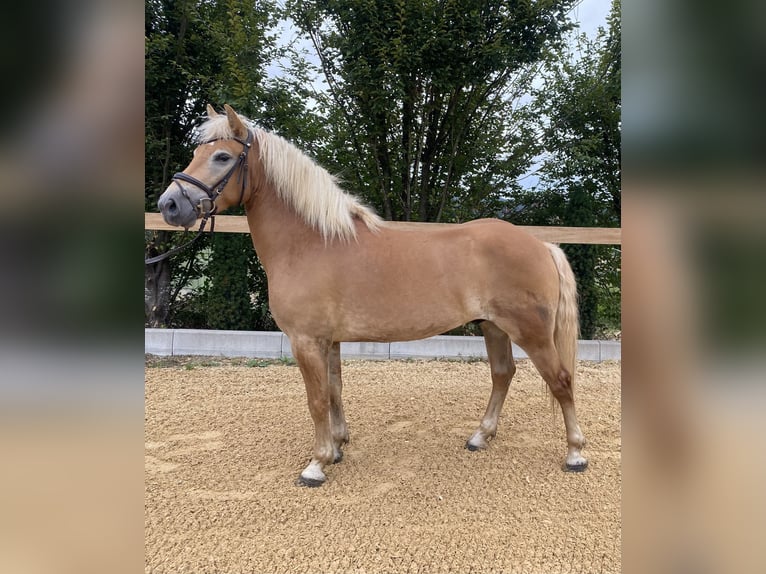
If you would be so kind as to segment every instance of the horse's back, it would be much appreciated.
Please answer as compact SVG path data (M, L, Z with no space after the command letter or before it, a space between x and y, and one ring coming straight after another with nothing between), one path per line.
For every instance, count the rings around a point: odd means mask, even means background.
M509 222L495 218L484 218L461 223L404 222L394 221L384 221L380 226L379 231L384 233L400 234L409 241L413 241L419 238L439 237L458 237L462 235L480 236L484 238L512 242L540 242L521 228Z
M541 262L548 272L552 269L547 247L539 240L523 229L509 222L494 218L484 218L458 224L407 222L385 222L380 231L382 237L372 239L370 246L374 249L376 243L386 246L397 245L404 251L407 247L413 248L419 243L426 243L446 252L459 265L461 258L470 256L476 263L484 262L493 266L499 263L504 267L537 267ZM470 246L470 251L464 248Z

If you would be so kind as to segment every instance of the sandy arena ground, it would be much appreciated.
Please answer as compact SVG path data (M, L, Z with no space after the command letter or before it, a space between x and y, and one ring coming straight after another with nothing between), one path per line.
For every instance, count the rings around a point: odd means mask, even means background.
M563 420L557 406L554 417L541 379L528 360L519 362L495 439L485 452L469 452L463 446L484 413L491 386L487 362L344 361L344 401L351 437L343 462L326 468L328 482L318 490L295 486L294 481L310 457L313 429L298 368L290 365L247 366L243 361L207 367L197 357L169 365L150 359L146 371L145 478L145 571L155 573L391 573L492 572L537 574L621 572L621 514L620 363L578 364L577 410L588 445L584 452L591 465L584 474L563 473L561 467L566 450Z

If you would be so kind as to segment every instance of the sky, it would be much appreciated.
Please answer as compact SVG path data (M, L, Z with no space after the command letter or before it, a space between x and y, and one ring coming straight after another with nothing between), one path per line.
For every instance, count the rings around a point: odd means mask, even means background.
M611 0L584 0L572 13L573 20L579 20L581 30L591 36L593 36L599 26L606 28L607 24L606 21L611 5Z
M597 33L599 27L607 28L607 19L611 6L611 0L583 0L571 13L572 20L579 22L579 29L578 33L586 33L589 38L593 38ZM538 158L537 160L533 161L527 173L522 175L518 181L524 188L531 189L535 188L538 184L539 180L537 173L542 163L542 158ZM522 97L520 101L524 102L528 98Z

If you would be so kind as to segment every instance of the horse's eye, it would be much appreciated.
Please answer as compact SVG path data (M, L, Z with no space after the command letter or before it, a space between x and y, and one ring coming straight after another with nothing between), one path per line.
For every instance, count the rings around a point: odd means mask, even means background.
M230 155L225 153L222 153L215 156L214 160L218 162L225 162L230 161L231 157Z

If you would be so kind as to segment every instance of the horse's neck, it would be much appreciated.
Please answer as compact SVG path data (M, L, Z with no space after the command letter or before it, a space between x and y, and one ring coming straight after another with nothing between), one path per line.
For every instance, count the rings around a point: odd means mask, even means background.
M246 211L249 226L254 246L260 260L268 274L270 268L279 260L294 255L291 251L298 247L322 242L319 233L308 226L285 202L278 198L276 192L270 184L266 184L259 189Z

